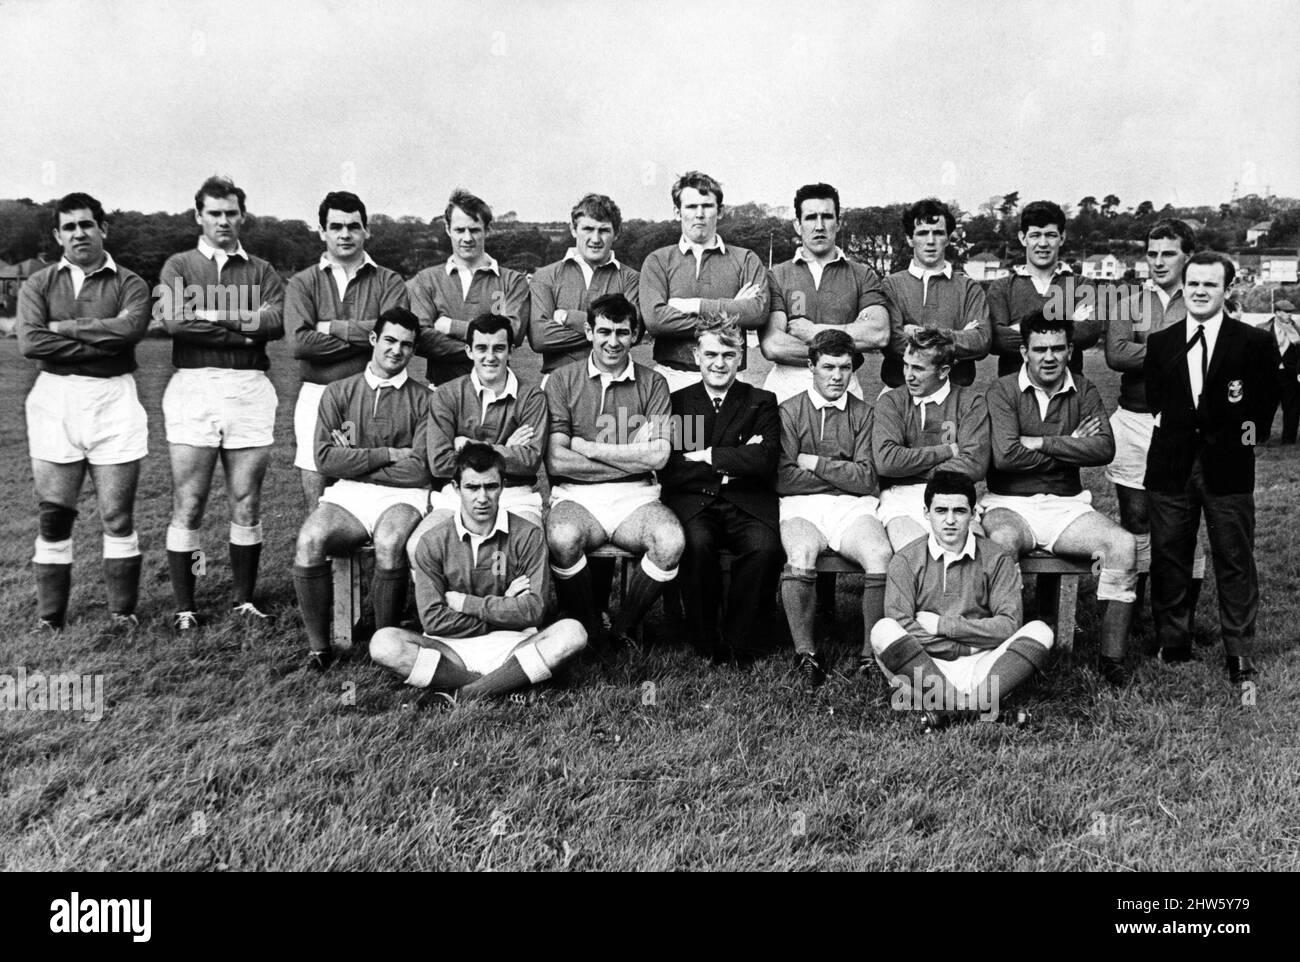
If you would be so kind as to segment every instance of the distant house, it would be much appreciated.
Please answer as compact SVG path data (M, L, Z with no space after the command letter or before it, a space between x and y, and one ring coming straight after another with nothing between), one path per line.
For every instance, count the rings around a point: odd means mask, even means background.
M1261 255L1254 253L1243 253L1230 254L1230 256L1237 268L1239 277L1244 281L1253 282L1258 276L1261 265Z
M1272 220L1267 220L1256 223L1247 229L1245 242L1249 246L1257 246L1259 241L1267 235L1271 231L1272 225Z
M1259 283L1296 283L1300 278L1300 256L1293 254L1265 254L1260 256L1260 262L1258 278Z
M1150 266L1145 257L1140 257L1135 260L1133 267L1135 277L1139 280L1146 280L1150 278Z
M1103 255L1093 255L1083 260L1081 266L1082 275L1086 278L1093 279L1115 280L1121 279L1129 266L1120 258L1110 253Z
M996 255L989 252L984 252L967 259L964 265L964 271L972 279L978 281L989 281L1008 276L1010 272L1010 268L1004 265L1002 259Z

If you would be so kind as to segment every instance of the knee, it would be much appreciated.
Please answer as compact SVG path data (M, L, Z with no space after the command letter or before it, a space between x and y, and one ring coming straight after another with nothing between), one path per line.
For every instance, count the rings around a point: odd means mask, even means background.
M372 660L382 666L390 668L395 667L399 659L404 644L401 629L388 627L379 629L372 637L369 643L369 653Z
M682 556L685 546L685 538L681 526L673 525L657 529L652 536L648 552L660 567L674 567Z
M887 572L893 553L888 543L880 543L873 540L864 553L864 570L873 573L882 573Z
M258 523L260 510L260 499L256 491L231 496L231 518L233 522L245 526L251 526Z
M407 564L407 547L408 537L406 531L389 529L375 532L373 539L376 566L386 569L404 568Z
M878 656L898 640L907 634L900 624L894 619L886 617L879 620L872 628L870 634L870 644L873 652Z
M1048 650L1052 648L1054 641L1054 632L1044 621L1034 620L1024 625L1017 633L1017 637L1028 639Z
M562 619L553 625L553 632L560 660L565 660L576 656L587 646L588 640L587 632L580 622L575 619Z
M1126 570L1134 568L1136 560L1136 539L1132 533L1119 529L1108 538L1105 547L1107 555L1105 567Z
M563 566L571 566L582 553L583 545L583 532L576 526L570 523L560 522L548 525L547 532L548 547L553 558Z
M986 521L986 533L990 540L1005 550L1013 554L1018 554L1020 549L1019 540L1014 529L1006 526L989 526Z
M132 510L127 509L106 509L102 511L101 516L104 532L113 537L124 537L130 535L134 530Z
M791 540L785 543L784 550L788 562L791 567L806 569L813 569L816 565L818 554L817 546L808 542Z
M42 540L55 543L66 541L71 538L74 524L78 513L77 509L46 501L40 501L38 511L38 530Z
M296 554L300 564L309 564L322 562L326 555L326 532L319 527L309 522L300 529L296 544Z

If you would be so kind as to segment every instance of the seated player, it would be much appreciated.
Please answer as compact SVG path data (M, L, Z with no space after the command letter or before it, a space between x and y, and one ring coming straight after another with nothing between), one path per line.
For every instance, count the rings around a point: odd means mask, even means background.
M1066 557L1101 558L1097 600L1107 602L1102 628L1100 668L1107 681L1115 686L1125 684L1124 658L1134 609L1136 577L1134 536L1092 508L1091 492L1081 485L1079 467L1106 465L1114 455L1114 438L1099 391L1084 376L1075 377L1068 368L1073 326L1069 319L1047 319L1039 312L1021 321L1023 366L1020 372L997 379L986 395L990 421L992 456L982 522L987 535L1017 557L1038 547Z
M501 455L505 463L501 504L504 509L542 526L542 501L536 482L546 440L548 419L545 394L537 387L521 385L510 365L512 329L508 318L489 314L476 317L468 326L466 349L474 370L439 387L430 401L427 440L427 459L434 482L429 514L408 541L408 552L412 557L423 533L454 513L459 508L459 496L451 480L458 452L469 442L486 443Z
M586 552L610 542L641 556L611 629L615 638L627 640L663 590L675 577L684 546L684 533L674 513L660 501L660 488L652 473L665 467L670 453L670 401L667 383L654 371L632 361L630 351L640 324L636 309L621 293L598 297L590 306L587 335L592 347L587 359L552 371L545 389L551 424L546 463L552 484L547 536L560 606L581 621L589 637L595 635L597 620Z
M781 595L795 647L798 673L806 691L816 688L825 678L814 641L816 565L819 554L829 549L859 564L865 573L862 606L866 644L871 628L882 615L886 572L891 555L888 537L876 515L878 487L871 459L871 405L847 392L853 369L854 340L844 331L819 331L809 348L813 387L783 402L779 407L782 446L777 478L781 539L788 561L781 574Z
M408 579L405 546L427 507L430 483L425 440L431 395L426 385L411 377L407 371L420 329L414 314L400 306L381 313L370 336L373 354L364 371L327 385L321 400L317 422L315 460L324 476L339 479L327 488L298 534L293 573L295 588L310 646L309 665L323 672L334 659L329 645L332 587L329 554L348 554L370 541L375 547L375 571L370 593L376 628L397 625L406 603Z
M909 336L903 359L905 385L885 392L876 401L872 431L873 462L881 489L878 519L885 525L894 552L916 539L925 537L929 529L924 502L925 484L936 470L958 471L977 483L986 476L990 454L989 429L985 399L973 389L954 384L948 379L955 356L952 335L947 331L924 329Z
M690 640L696 651L717 660L749 661L766 611L775 595L783 557L778 529L779 517L774 482L780 447L780 424L775 396L737 380L744 333L734 321L710 318L698 324L696 355L703 381L671 395L675 440L668 464L661 474L664 503L674 511L684 528L686 542L679 581ZM721 639L718 630L722 585L719 551L733 554Z
M1040 620L1022 625L1022 580L1016 560L996 544L972 531L976 498L974 482L964 474L940 469L926 483L923 496L930 533L899 550L890 562L884 616L871 631L871 645L877 661L895 689L906 689L891 701L925 712L932 728L978 714L992 721L1001 701L1046 667L1054 632ZM936 702L944 707L934 710L929 707Z
M38 507L38 532L33 560L39 625L54 632L64 627L71 589L73 554L72 535L80 494L88 470L93 480L103 531L103 568L111 632L128 634L139 624L135 614L142 561L133 515L140 468L148 446L147 414L138 399L133 373L137 367L135 347L149 328L148 287L136 274L117 264L103 246L108 233L102 204L85 193L71 193L61 199L56 208L54 237L64 251L58 263L31 275L20 291L16 331L20 353L35 362L40 372L26 401L27 434Z
M948 206L931 197L915 203L906 210L902 219L909 246L913 249L913 258L908 268L888 275L883 282L890 315L890 345L885 349L881 367L881 379L890 389L903 384L902 355L908 335L921 328L935 328L952 331L957 359L950 376L954 383L969 387L975 377L975 362L988 355L992 340L989 313L983 287L967 275L956 273L946 258L946 250L956 222Z
M471 441L456 454L453 481L460 500L459 509L424 534L416 548L413 573L423 635L396 627L380 628L370 641L370 657L412 686L450 694L449 702L509 694L549 679L554 671L585 648L587 636L579 622L566 618L538 631L545 618L549 584L546 542L542 530L522 517L509 513L500 505L505 460L490 446Z

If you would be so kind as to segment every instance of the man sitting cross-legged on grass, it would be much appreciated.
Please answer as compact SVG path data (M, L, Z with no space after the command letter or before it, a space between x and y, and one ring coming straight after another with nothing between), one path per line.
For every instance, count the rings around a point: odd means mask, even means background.
M415 314L398 306L381 313L370 336L373 354L364 371L328 385L322 396L317 419L315 461L323 475L339 479L326 490L298 533L293 574L295 587L310 646L309 665L318 670L326 670L334 657L329 646L332 584L328 553L350 553L371 540L375 548L375 571L370 594L377 629L397 624L405 606L408 580L405 545L427 508L430 482L425 439L431 393L426 386L407 373L420 328Z
M925 328L909 336L903 357L904 385L885 392L876 401L872 430L873 461L881 488L878 518L886 527L894 551L927 534L928 528L923 497L925 484L936 470L957 471L977 482L986 476L990 454L989 429L985 399L973 389L952 383L948 376L956 355L951 332Z
M1004 376L994 383L986 396L991 428L992 461L982 519L986 534L1017 557L1038 547L1066 557L1100 558L1097 600L1107 602L1101 633L1101 670L1108 683L1121 686L1127 680L1123 663L1134 607L1136 578L1134 537L1109 518L1091 508L1091 492L1081 485L1079 467L1107 465L1115 453L1114 439L1099 392L1084 376L1075 377L1068 369L1073 326L1069 319L1047 319L1041 312L1021 320L1023 367L1019 373Z
M505 461L491 446L471 441L457 453L453 478L460 501L458 510L425 533L415 551L413 574L424 635L394 627L379 629L370 641L370 657L414 687L456 693L454 700L505 695L549 679L554 670L585 648L587 633L578 621L566 618L538 631L546 613L549 576L546 541L540 527L500 507Z
M627 639L670 580L674 579L684 547L684 533L674 513L660 501L660 487L651 473L663 469L670 455L670 400L667 382L656 372L632 361L630 351L640 324L636 309L621 293L599 297L590 304L586 333L593 347L587 359L554 370L545 386L551 426L546 462L552 483L547 535L559 602L568 614L579 619L590 636L595 636L596 617L591 580L585 553L611 541L622 549L641 555L611 630L616 638Z
M1054 638L1051 629L1039 620L1022 625L1021 577L1015 556L971 530L976 498L974 482L965 474L939 469L925 485L923 496L930 534L898 550L889 565L884 617L871 629L871 649L896 692L893 704L927 712L927 722L933 727L978 713L991 720L1001 700L1045 667Z
M887 534L876 516L878 487L871 460L871 406L847 392L853 373L854 340L840 329L818 332L810 345L809 360L814 385L779 405L782 445L776 486L780 499L780 535L788 561L781 575L781 595L796 651L797 667L805 692L816 688L825 678L814 641L816 566L818 556L828 548L859 564L866 574L861 604L866 634L882 614L885 576L891 553Z
M511 366L511 320L501 315L484 314L471 321L466 334L466 350L474 366L472 371L437 388L430 403L427 437L427 460L434 481L429 513L408 541L408 554L413 555L423 533L459 509L459 497L451 480L457 453L469 442L489 443L505 460L502 500L504 510L526 517L536 525L542 525L542 503L536 480L546 440L548 419L545 395L538 387L521 385Z

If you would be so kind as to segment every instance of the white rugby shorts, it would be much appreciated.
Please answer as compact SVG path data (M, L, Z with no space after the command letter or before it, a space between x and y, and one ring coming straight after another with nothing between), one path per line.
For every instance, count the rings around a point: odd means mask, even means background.
M25 407L30 456L34 459L63 464L86 461L93 465L111 465L133 462L148 454L147 414L138 399L135 381L130 373L105 378L40 372L26 400Z
M853 524L864 517L876 518L879 501L875 496L821 493L815 494L781 496L779 500L779 517L782 524L796 519L808 522L818 529L831 551L838 553L842 545L842 537Z
M231 449L264 447L273 445L277 398L273 384L264 372L257 370L241 370L222 368L182 368L174 373L164 393L162 404L168 443Z

